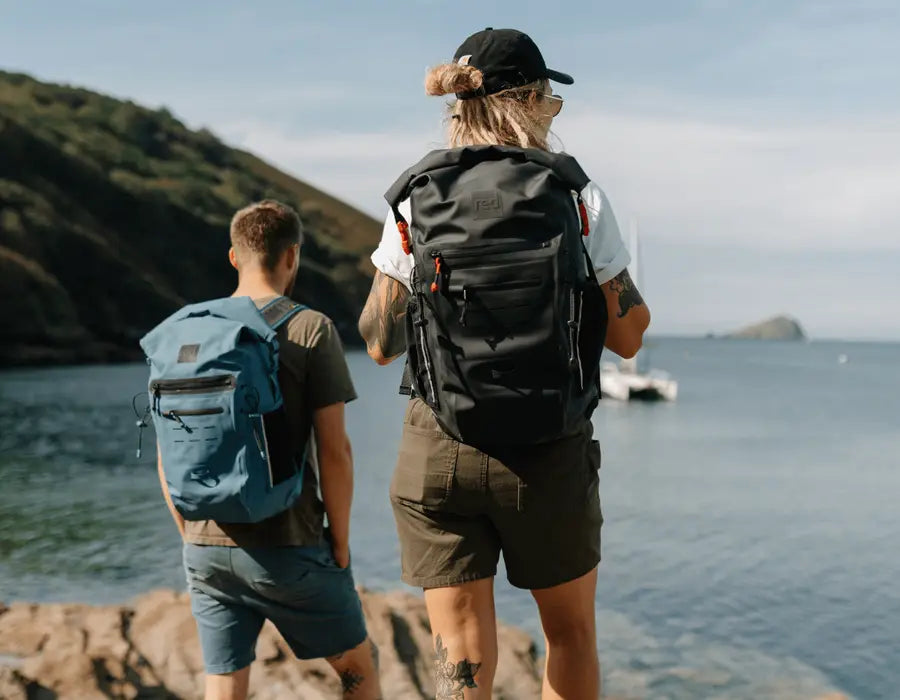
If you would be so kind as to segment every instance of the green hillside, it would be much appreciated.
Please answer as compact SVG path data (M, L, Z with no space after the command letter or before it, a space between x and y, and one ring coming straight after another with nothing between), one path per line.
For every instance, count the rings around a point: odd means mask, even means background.
M299 210L307 231L296 298L332 316L348 345L360 342L354 325L371 281L368 255L380 237L380 225L374 219L278 170L250 154L229 147L207 130L191 131L165 109L153 110L81 89L38 82L27 76L0 71L0 365L114 361L140 357L136 341L149 328L184 303L230 294L236 275L227 262L228 224L234 211L254 200L274 196Z

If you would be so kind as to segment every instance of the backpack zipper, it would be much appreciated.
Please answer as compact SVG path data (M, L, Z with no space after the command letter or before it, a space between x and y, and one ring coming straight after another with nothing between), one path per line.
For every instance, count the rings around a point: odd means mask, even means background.
M577 370L579 381L579 390L584 391L584 373L580 349L580 329L582 321L583 301L583 293L579 292L577 296L574 289L569 290L569 318L566 324L568 330L569 350L569 369L573 372Z
M499 242L474 246L468 246L462 250L453 250L446 252L436 249L429 251L431 258L443 258L449 260L457 260L480 257L495 251L499 253L514 253L547 248L552 244L549 240L536 245L536 244L525 241L521 241L514 244L509 243Z
M578 316L575 337L575 352L579 374L579 386L581 391L583 392L585 388L584 383L584 372L582 360L580 353L580 335L581 331L584 296L583 292L580 292L578 298Z
M187 417L195 417L200 416L215 415L224 413L224 409L220 407L215 408L178 410L171 410L161 413L162 417L176 421L185 432L192 433L193 431L183 420L182 416Z
M216 407L214 408L193 409L179 410L175 409L164 412L162 415L166 417L173 417L177 416L192 417L214 415L216 415L224 413L224 408L220 407Z
M433 404L437 407L438 401L436 386L433 375L430 356L426 342L425 326L427 322L423 316L421 311L424 306L424 299L421 294L417 295L419 308L419 318L414 320L414 325L417 329L418 336L417 347L421 351ZM425 397L424 398L428 404L427 395Z
M540 286L542 280L538 277L527 277L529 278L509 280L504 282L471 284L466 285L462 288L472 291L485 290L495 291L500 291L508 289L526 289Z
M232 389L236 386L235 375L215 375L215 376L187 379L168 379L154 380L150 385L151 392L158 395L165 394L193 394L210 393Z
M165 379L155 380L150 383L150 390L153 398L152 407L158 414L177 420L177 415L167 415L160 410L161 396L166 395L182 395L205 394L227 391L235 388L236 382L234 375L213 375L215 376L187 379ZM185 411L180 411L180 415L191 415ZM214 415L205 413L196 415ZM212 409L196 409L200 410L214 410Z
M527 278L523 280L515 280L499 283L489 283L464 285L461 290L462 300L462 308L458 320L461 326L465 327L469 304L469 293L473 291L484 290L495 290L500 291L506 289L527 289L540 286L540 278Z

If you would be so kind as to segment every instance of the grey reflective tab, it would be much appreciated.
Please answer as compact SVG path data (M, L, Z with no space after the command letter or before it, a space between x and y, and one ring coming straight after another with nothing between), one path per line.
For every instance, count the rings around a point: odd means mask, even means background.
M294 301L287 297L282 296L268 304L260 310L264 318L271 328L276 330L298 312L306 308L305 306Z

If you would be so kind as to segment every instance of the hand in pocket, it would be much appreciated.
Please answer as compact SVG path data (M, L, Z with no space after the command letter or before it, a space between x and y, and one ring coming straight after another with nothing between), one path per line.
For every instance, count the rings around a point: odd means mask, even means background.
M339 547L335 545L332 548L332 552L334 560L341 569L345 569L349 566L350 560L350 556L349 547Z

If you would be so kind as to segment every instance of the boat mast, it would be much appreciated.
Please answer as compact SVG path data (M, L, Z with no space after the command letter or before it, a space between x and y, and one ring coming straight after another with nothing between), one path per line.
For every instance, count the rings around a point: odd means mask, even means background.
M632 216L629 221L629 249L631 256L631 262L629 266L629 273L634 283L640 291L641 287L640 252L638 238L638 230L636 217ZM638 373L638 357L636 354L634 358L624 359L620 362L620 371L633 374Z

